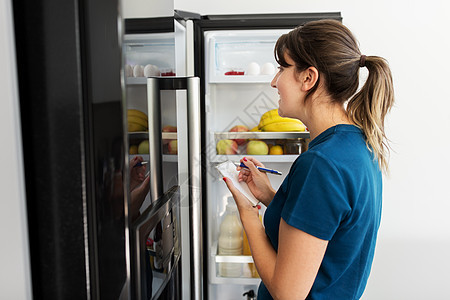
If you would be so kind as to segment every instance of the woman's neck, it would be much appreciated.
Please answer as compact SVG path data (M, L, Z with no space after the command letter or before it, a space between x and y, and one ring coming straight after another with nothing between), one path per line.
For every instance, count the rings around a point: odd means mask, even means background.
M307 126L310 132L310 136L311 140L313 139L329 128L335 126L339 124L353 124L349 119L345 110L343 106L339 104L335 104L331 102L327 101L326 102L316 103L311 106L310 115Z

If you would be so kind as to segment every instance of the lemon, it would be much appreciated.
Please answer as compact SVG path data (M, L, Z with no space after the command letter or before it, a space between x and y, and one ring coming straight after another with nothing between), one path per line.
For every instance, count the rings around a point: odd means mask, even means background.
M129 153L130 155L137 154L138 154L138 146L136 145L131 145L129 149Z

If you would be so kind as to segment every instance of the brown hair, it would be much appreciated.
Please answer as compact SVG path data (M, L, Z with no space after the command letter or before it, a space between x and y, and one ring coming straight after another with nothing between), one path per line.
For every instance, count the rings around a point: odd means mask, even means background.
M363 130L369 150L373 151L374 155L383 171L388 171L387 157L390 152L384 130L384 119L394 103L393 83L390 69L386 60L377 56L365 56L363 61L369 72L368 78L362 88L358 92L361 54L356 40L350 30L341 23L334 20L320 20L307 23L281 36L277 41L274 52L277 62L284 67L290 66L286 61L284 55L288 54L295 63L296 71L301 72L313 65L319 72L319 79L314 87L309 91L307 98L315 91L321 81L333 101L344 104L347 100L347 113L350 120Z

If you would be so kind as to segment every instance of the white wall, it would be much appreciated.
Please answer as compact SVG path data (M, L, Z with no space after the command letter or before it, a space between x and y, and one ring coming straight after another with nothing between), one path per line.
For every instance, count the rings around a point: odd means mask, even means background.
M341 12L344 24L352 30L360 42L362 52L367 55L377 55L385 57L390 63L394 77L396 103L387 121L387 135L392 141L393 152L391 156L391 177L385 178L383 216L373 269L364 297L365 300L380 299L450 299L450 288L448 282L450 266L450 217L450 157L447 153L450 149L450 96L449 88L450 82L450 45L448 15L444 0L416 1L403 1L381 0L368 2L355 0L343 1L327 0L305 1L280 0L276 1L243 0L175 0L175 8L205 14L223 14L303 12Z
M0 259L0 299L31 299L31 280L28 253L28 239L24 187L24 178L22 154L22 146L20 138L19 107L17 88L12 20L11 1L0 1L0 66L0 89L1 93L0 108L0 135L1 139L0 158L0 185L2 209L0 211L0 234L1 238Z

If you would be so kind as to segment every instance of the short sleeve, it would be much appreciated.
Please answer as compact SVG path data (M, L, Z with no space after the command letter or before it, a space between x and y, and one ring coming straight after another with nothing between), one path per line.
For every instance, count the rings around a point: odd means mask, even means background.
M336 231L340 224L351 211L347 194L343 180L337 168L329 161L319 153L311 151L301 155L291 170L289 180L286 191L286 201L282 211L281 216L287 224L323 240L330 240Z

